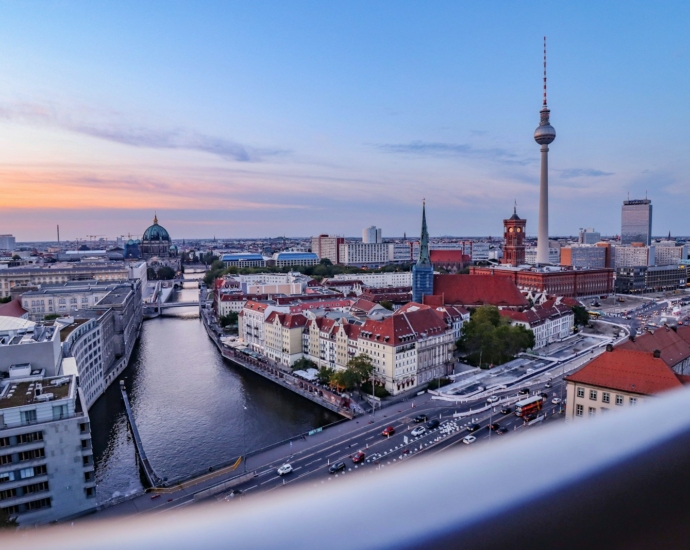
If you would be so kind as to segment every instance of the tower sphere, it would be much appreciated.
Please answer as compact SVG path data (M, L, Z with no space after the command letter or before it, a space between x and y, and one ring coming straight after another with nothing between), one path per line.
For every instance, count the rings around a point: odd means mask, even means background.
M550 125L548 116L549 112L542 110L542 121L535 131L534 138L537 143L541 145L547 145L551 143L555 140L556 134L555 128ZM544 118L545 113L546 115Z

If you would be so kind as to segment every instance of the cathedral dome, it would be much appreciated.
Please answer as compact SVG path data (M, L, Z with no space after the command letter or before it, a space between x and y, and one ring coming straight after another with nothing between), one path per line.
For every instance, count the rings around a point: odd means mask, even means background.
M165 241L170 242L171 240L167 230L158 224L157 216L155 215L153 225L147 228L143 236L143 241Z

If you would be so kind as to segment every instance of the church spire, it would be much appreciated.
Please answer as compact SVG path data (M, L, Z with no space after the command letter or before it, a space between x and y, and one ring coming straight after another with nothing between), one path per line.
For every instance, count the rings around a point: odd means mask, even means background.
M426 266L431 265L430 259L429 248L429 238L426 220L425 209L425 200L423 200L423 210L422 225L420 243L420 249L419 258L417 264L421 266Z
M155 211L154 216L153 224L156 225L158 224L157 214Z

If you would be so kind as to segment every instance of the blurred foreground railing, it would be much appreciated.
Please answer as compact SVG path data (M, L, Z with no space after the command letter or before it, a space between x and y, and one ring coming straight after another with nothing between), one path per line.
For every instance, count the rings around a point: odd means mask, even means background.
M301 484L295 482L267 493L226 502L190 506L169 512L101 522L86 521L0 537L2 550L35 548L68 549L202 549L249 548L348 549L388 548L395 549L584 549L657 549L690 547L690 390L681 390L628 410L595 419L534 429L527 433L488 440L382 469L365 469L327 482L327 473L318 474Z

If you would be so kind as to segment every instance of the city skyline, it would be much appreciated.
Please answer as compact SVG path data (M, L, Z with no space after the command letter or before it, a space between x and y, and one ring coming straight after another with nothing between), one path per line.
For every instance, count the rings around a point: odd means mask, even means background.
M19 242L54 240L57 223L65 241L92 234L140 236L155 212L174 238L290 236L326 233L353 235L372 224L383 228L384 236L417 234L419 203L426 196L434 235L498 236L516 198L529 235L536 235L539 186L539 155L532 137L541 100L542 36L549 38L549 106L558 113L559 142L550 159L550 234L575 235L579 227L593 226L607 236L619 233L621 201L649 196L655 206L654 235L685 234L680 197L688 192L688 160L683 156L689 114L679 107L690 89L686 67L690 41L683 32L690 10L685 4L543 7L382 4L282 6L271 4L204 4L193 8L180 3L79 7L50 2L39 5L5 5L0 10L0 47L5 52L0 91L1 233L13 233Z

